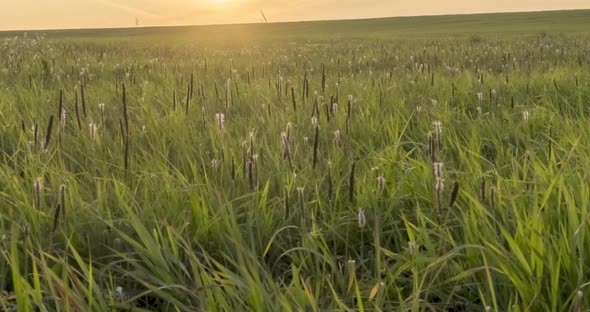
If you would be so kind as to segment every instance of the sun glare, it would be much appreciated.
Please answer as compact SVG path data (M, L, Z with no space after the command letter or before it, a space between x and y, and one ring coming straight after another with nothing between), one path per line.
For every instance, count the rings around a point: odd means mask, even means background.
M232 1L230 0L209 0L210 3L216 5L226 5L230 3Z

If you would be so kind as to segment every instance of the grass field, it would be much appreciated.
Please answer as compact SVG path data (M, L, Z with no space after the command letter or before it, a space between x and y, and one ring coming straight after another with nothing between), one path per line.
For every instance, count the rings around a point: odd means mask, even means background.
M401 18L347 21L246 25L0 33L0 311L588 311L590 302L590 11L556 12Z

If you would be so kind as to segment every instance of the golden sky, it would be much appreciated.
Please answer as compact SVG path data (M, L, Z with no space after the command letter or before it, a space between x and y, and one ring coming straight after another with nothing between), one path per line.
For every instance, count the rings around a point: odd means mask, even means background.
M118 27L134 26L136 16L142 25L168 25L246 23L263 21L260 12L262 10L270 22L327 19L339 19L398 16L449 14L460 13L526 11L572 9L590 8L590 0L402 0L178 0L0 0L0 30Z

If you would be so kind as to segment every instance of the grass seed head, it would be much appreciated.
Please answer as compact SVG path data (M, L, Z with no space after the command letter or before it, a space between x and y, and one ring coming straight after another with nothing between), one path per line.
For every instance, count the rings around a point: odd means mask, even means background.
M366 221L365 210L361 208L362 209L359 209L358 215L357 215L359 227L362 229L363 228L366 226Z
M377 189L378 193L382 193L385 191L386 185L386 180L384 177L383 173L380 173L376 180L377 180Z
M225 115L222 113L217 113L215 116L217 125L220 130L222 130L224 129L225 119Z
M40 208L41 200L41 195L43 188L43 184L42 179L43 178L40 177L36 178L33 184L34 192L34 200L35 206L38 210Z
M97 137L97 127L96 123L92 122L88 125L90 138L93 142Z
M340 130L335 130L333 134L334 134L334 142L335 144L339 144L341 136L340 135Z
M524 110L526 111L523 111L523 119L525 122L529 120L529 118L530 114L528 110Z

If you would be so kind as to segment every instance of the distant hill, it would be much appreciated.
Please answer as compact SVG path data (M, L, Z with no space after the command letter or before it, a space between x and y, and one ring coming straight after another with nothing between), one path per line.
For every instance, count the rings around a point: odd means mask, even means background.
M251 40L275 40L279 39L290 40L330 40L374 37L379 38L438 38L442 36L461 37L477 34L483 36L499 38L513 36L543 34L556 34L581 35L590 33L590 10L570 10L566 11L557 11L510 13L401 17L349 20L246 24L200 26L181 26L96 29L27 31L30 34L41 33L50 38L99 39L145 39L151 42L155 40L178 40L247 42ZM0 32L0 37L23 35L23 31Z

